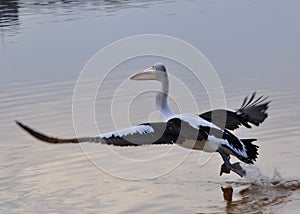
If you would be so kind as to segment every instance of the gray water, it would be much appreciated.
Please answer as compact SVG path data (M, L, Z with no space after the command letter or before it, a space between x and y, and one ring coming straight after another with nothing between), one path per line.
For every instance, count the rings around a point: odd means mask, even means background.
M298 141L300 124L299 108L300 104L299 90L300 46L300 3L296 1L233 1L91 1L0 1L0 124L1 130L0 169L0 213L48 212L79 213L151 213L155 212L194 213L298 213L300 209L299 175L300 145ZM211 156L201 152L191 152L176 168L171 164L186 151L170 146L130 148L112 148L113 152L139 163L138 167L114 161L110 148L102 145L66 145L60 146L41 143L27 135L13 123L16 118L36 128L52 135L66 137L75 136L72 111L73 91L82 68L93 55L109 44L125 37L148 33L169 35L180 38L199 49L213 65L223 84L227 107L238 108L244 96L254 91L267 95L272 99L267 120L259 127L238 130L234 133L242 137L255 137L259 146L259 157L254 166L245 166L248 174L244 179L233 174L218 176L221 159L218 155ZM144 67L150 67L158 58L140 58L116 69L112 78L108 80L102 95L97 97L95 116L102 129L108 131L116 128L108 112L113 94L123 81ZM202 112L210 108L204 88L176 64L165 59L158 59L168 66L169 73L183 79L195 93L195 99ZM150 93L136 99L132 110L128 112L132 124L147 122L154 109L154 94ZM128 90L124 91L117 106L119 110L126 109L125 103L132 98L136 90L144 88L159 89L159 84L152 82L145 84L130 81ZM174 79L170 79L171 89L182 112L192 112L188 99L180 89ZM172 169L153 179L145 180L123 179L119 175L141 178L171 165ZM142 160L154 159L172 148L172 152L166 161L156 164L143 164ZM91 131L84 119L82 127L85 135L98 134ZM225 200L224 193L232 188L233 192L232 200ZM119 120L116 127L127 127L124 121ZM101 163L97 168L94 162Z

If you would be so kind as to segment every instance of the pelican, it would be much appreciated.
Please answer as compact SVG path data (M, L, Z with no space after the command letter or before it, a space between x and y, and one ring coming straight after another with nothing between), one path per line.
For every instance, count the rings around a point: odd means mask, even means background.
M35 130L21 122L16 120L16 124L32 136L42 141L53 144L80 143L89 142L117 146L135 146L169 144L175 144L188 149L199 150L207 152L218 152L221 156L224 162L221 167L220 176L224 173L229 174L231 170L242 177L246 175L246 171L242 168L238 162L233 164L230 163L230 155L234 156L243 162L249 164L253 164L258 155L258 146L252 143L257 139L240 139L229 131L237 128L242 125L249 128L251 127L249 123L259 125L267 116L266 112L269 102L262 96L253 101L255 93L249 98L245 98L241 108L235 111L218 109L200 115L192 114L175 115L170 109L167 102L169 88L167 74L165 66L161 64L156 64L150 68L131 77L131 79L140 80L159 80L162 84L162 90L156 95L156 104L167 120L162 122L144 123L124 129L86 137L64 138L52 137ZM227 115L224 128L222 128L224 114ZM221 115L220 119L215 120L215 115Z
M265 120L268 116L266 112L268 108L270 101L266 101L267 97L260 96L258 99L254 99L256 94L255 92L249 97L245 97L243 102L240 108L235 110L227 109L218 109L206 112L199 115L198 116L206 121L211 122L217 126L223 128L230 130L236 129L241 126L251 128L251 124L258 126ZM165 65L161 63L156 63L151 67L137 73L130 77L131 80L155 80L161 82L161 90L157 92L155 103L157 108L160 112L162 116L165 121L173 117L176 117L177 115L173 113L168 104L169 83L167 70Z

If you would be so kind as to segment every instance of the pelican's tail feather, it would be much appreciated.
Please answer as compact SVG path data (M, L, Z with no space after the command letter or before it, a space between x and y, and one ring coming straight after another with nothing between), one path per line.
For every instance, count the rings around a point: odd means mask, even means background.
M258 155L258 148L260 148L256 145L251 143L254 141L256 141L256 139L241 139L241 140L245 146L246 147L246 151L248 158L247 157L248 161L246 162L254 164L253 163L253 161L255 161Z

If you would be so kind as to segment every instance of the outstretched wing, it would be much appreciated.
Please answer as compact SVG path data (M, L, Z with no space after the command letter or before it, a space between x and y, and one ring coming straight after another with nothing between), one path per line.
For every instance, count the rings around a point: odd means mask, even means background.
M229 130L233 130L239 128L240 126L244 126L251 129L251 124L258 126L266 119L268 115L266 112L271 101L267 101L268 97L261 96L254 100L256 93L255 92L249 97L245 97L243 102L241 106L238 110L231 110L219 109L206 112L198 116L210 122L223 129L225 128Z
M52 137L37 131L29 127L18 121L15 123L20 126L24 130L34 137L42 141L49 143L55 144L76 143L91 142L119 146L136 146L154 144L173 144L177 139L179 135L180 131L180 125L178 128L177 124L160 122L162 123L147 123L135 126L125 129L106 133L95 136L88 137L72 138L62 138Z

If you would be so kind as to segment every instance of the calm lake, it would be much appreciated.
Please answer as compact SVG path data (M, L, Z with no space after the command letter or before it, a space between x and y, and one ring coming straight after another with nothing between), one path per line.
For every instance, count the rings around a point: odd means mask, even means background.
M300 2L295 0L240 0L216 1L212 0L168 1L129 0L125 1L71 0L1 0L0 5L0 157L0 213L227 213L300 213L300 173L299 169L300 155L300 94L300 59ZM97 134L86 114L86 104L92 97L82 96L74 102L74 97L79 78L87 63L98 51L121 39L142 34L159 34L175 37L188 43L202 52L214 68L221 82L226 103L219 102L217 108L239 108L245 96L255 91L260 95L266 95L272 100L268 112L269 116L261 126L250 129L241 128L233 133L242 138L258 138L259 157L253 166L244 165L248 175L243 179L233 174L218 176L222 161L219 155L194 151L190 152L176 146L151 146L118 148L95 144L73 145L53 145L43 143L29 136L14 123L16 119L46 133L59 137L88 136ZM127 81L130 76L156 62L162 62L167 66L170 76L171 108L178 112L200 113L210 109L209 98L203 84L178 62L159 56L144 56L123 61L110 72L99 66L99 74L107 75L103 85L97 78L82 83L87 86L94 84L98 87L93 98L93 116L100 132L110 131L157 119L154 102L155 93L160 87L159 83L153 81L141 82ZM74 118L80 115L80 131L75 125ZM192 90L192 98L186 94Z

